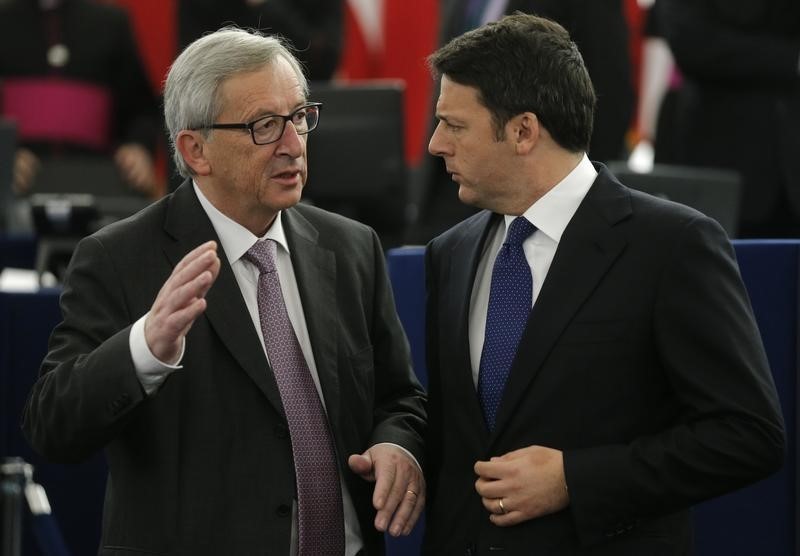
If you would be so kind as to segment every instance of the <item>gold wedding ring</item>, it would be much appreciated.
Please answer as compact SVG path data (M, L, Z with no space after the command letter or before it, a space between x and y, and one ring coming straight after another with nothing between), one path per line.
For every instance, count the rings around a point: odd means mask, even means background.
M407 493L413 495L415 497L417 497L417 493L414 491L409 489L408 491L407 489Z
M506 508L504 506L503 499L501 498L498 499L498 504L500 511L501 514L506 514L507 512Z

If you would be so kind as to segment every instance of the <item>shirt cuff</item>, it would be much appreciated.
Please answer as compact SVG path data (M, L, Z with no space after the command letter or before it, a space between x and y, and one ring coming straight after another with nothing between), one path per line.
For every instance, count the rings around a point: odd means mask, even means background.
M394 443L386 442L382 442L374 445L374 446L385 445L393 446L398 448L402 451L409 456L410 459L414 462L418 469L422 472L422 469L416 457L408 450L402 446Z
M149 313L147 313L133 324L129 338L129 345L134 366L138 379L147 395L152 395L169 375L176 370L182 369L181 361L185 350L185 338L183 339L178 364L173 365L162 362L153 355L146 342L144 331L145 320Z

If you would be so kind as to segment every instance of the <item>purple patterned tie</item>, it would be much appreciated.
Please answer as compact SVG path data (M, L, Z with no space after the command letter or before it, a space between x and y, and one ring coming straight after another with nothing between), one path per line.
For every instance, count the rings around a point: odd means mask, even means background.
M257 241L243 257L259 268L258 297L259 318L267 352L278 385L290 432L297 486L299 556L342 555L345 548L342 499L333 440L318 393L288 316L275 265L276 244L273 240Z
M532 305L532 278L530 268L525 256L522 245L523 241L535 231L535 226L522 216L514 219L509 227L508 233L495 261L492 275L483 346L479 371L478 392L487 425L490 432L494 429L497 412L501 401L508 375Z

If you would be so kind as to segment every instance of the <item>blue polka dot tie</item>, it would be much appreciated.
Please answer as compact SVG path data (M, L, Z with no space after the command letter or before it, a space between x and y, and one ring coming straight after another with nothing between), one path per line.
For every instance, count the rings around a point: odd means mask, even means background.
M321 401L287 313L275 264L276 243L272 240L258 241L243 257L259 269L258 296L259 317L265 345L280 393L290 433L296 479L298 515L298 556L340 556L345 552L342 497L333 440Z
M535 231L536 227L523 217L517 217L512 221L505 240L498 254L493 268L483 347L480 364L478 387L478 393L487 426L491 432L494 428L497 413L511 366L531 308L532 300L532 279L530 267L525 257L522 245L523 241Z

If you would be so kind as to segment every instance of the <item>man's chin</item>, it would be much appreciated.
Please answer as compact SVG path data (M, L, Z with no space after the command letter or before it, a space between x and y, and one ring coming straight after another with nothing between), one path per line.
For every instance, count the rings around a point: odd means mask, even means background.
M289 187L284 187L262 190L262 195L260 200L261 204L269 206L277 210L281 210L292 207L300 202L302 198L303 189L303 185Z
M480 201L473 191L463 185L459 185L458 193L458 197L461 202L465 204L479 208L481 208Z

